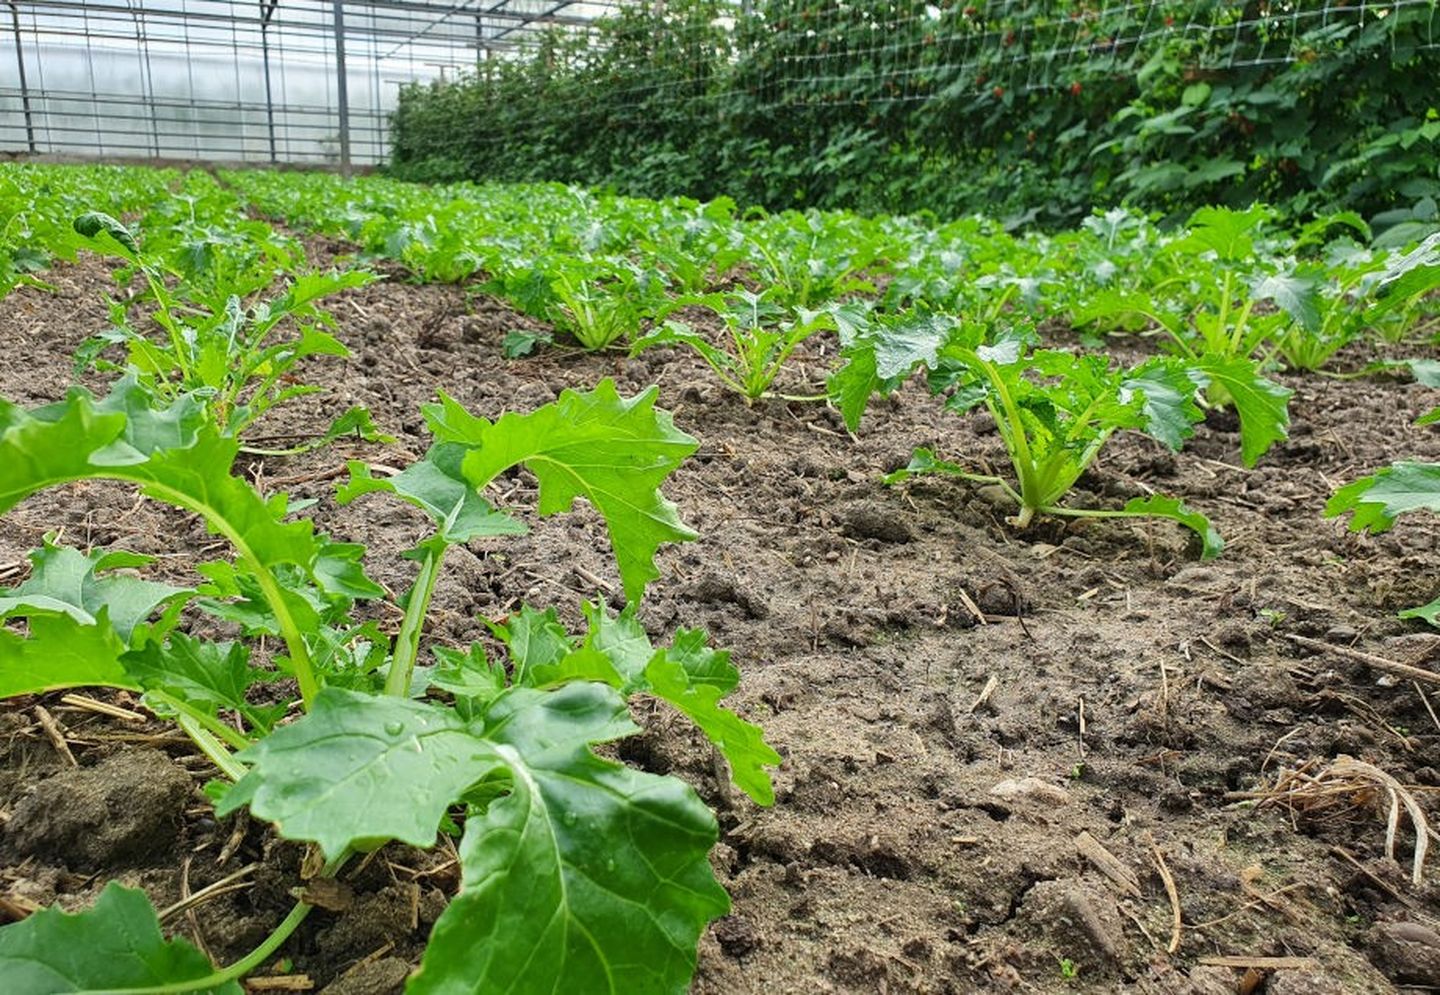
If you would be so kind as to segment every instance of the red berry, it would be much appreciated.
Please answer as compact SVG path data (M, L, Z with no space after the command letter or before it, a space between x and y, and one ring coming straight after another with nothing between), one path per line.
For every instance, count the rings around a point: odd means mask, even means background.
M1005 91L1003 87L999 86L995 86L992 91L992 94L997 100L1003 97Z
M1079 96L1082 91L1082 84L1077 81L1071 84L1070 89L1070 93L1074 96Z

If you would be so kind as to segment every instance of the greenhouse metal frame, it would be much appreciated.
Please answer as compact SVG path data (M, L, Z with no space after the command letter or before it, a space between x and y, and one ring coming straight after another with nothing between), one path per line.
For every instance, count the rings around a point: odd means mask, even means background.
M11 36L0 55L0 153L94 157L325 164L346 168L380 162L387 152L387 119L402 85L448 77L535 42L545 30L586 32L594 19L614 9L617 0L200 0L4 0L0 31Z

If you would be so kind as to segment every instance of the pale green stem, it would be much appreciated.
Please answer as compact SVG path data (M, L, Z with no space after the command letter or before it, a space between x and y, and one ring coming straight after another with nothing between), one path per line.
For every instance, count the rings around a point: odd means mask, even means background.
M177 723L207 758L232 781L238 781L247 771L233 757L225 746L190 715L182 713L177 716Z
M114 990L87 990L77 995L167 995L218 988L230 982L236 981L260 966L284 944L309 914L313 906L300 901L265 940L248 955L228 967L201 978L162 985ZM348 851L326 864L320 875L332 878L350 855Z
M160 701L177 712L188 717L224 740L226 744L235 749L244 749L251 745L250 740L239 731L221 721L217 718L196 709L188 703L162 690L153 689L146 692L147 697Z
M385 689L387 695L404 698L408 697L412 674L418 658L420 636L445 552L443 548L430 552L422 562L419 573L410 591L401 627L397 635Z

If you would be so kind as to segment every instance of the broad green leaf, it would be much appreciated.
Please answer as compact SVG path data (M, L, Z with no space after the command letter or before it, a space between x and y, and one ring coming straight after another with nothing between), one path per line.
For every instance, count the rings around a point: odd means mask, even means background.
M90 910L70 915L55 907L39 910L20 922L0 928L0 990L17 995L61 995L65 993L106 993L120 995L129 990L153 990L160 986L219 995L242 995L241 985L233 981L207 985L203 983L216 969L201 952L184 939L164 940L155 911L143 892L110 882Z
M123 383L116 386L125 405L115 403L116 394L98 403L83 389L73 388L65 401L27 412L12 405L0 406L0 513L37 491L81 479L104 478L137 483L144 494L201 515L211 530L225 535L242 554L267 567L287 562L309 569L317 552L310 521L282 523L249 485L229 474L237 449L236 440L219 436L211 426L195 424L201 417L185 397L165 409L136 408ZM173 424L173 431L162 431L160 427ZM179 447L163 448L178 439Z
M1196 211L1189 220L1190 231L1182 238L1170 243L1170 252L1194 252L1213 251L1221 263L1244 262L1254 255L1253 233L1271 216L1268 208L1257 205L1243 211L1217 207L1203 207Z
M73 548L55 545L47 537L44 547L29 553L33 566L31 576L15 589L0 592L0 619L42 613L64 612L82 625L96 625L102 610L122 643L128 643L135 628L163 605L187 598L194 591L112 572L119 569L140 567L153 563L153 558L118 550L87 554Z
M1194 432L1194 424L1203 418L1203 413L1195 402L1196 385L1180 361L1158 358L1147 361L1130 371L1122 381L1119 399L1122 404L1128 404L1131 395L1138 394L1142 397L1141 407L1145 420L1142 431L1177 451Z
M638 772L596 757L588 748L598 734L609 739L629 726L623 705L613 691L594 684L578 684L549 694L520 688L499 699L486 718L486 734L508 766L512 780L510 793L469 816L461 846L462 888L435 926L420 969L409 985L412 995L508 992L581 992L614 995L683 992L695 967L695 946L706 922L729 911L728 897L715 881L706 856L716 837L714 818L684 782Z
M538 668L553 667L575 650L575 645L553 607L541 613L527 604L523 604L504 621L490 626L495 636L505 644L515 672L515 683L520 684L532 684L529 674Z
M463 797L488 799L465 820L461 891L436 926L413 992L574 991L639 992L681 991L693 973L695 944L706 923L729 908L706 857L718 834L712 814L682 781L637 772L594 755L589 748L636 732L622 698L605 686L582 682L549 692L515 687L499 695L479 718L468 721L454 710L392 697L372 697L327 687L316 696L313 711L238 756L252 768L221 800L216 811L223 816L245 804L289 838L313 841L331 858L352 846L391 839L429 846L449 805ZM470 790L484 780L485 792Z
M1319 329L1321 318L1316 287L1316 281L1291 274L1278 274L1261 278L1252 285L1252 295L1255 300L1269 300L1299 324L1305 331L1313 333Z
M1404 306L1407 302L1440 286L1440 231L1430 235L1413 250L1389 259L1376 285L1379 310L1383 311L1396 306Z
M330 859L361 840L395 839L418 846L431 846L445 808L500 762L492 745L473 734L468 724L454 710L391 696L374 696L328 687L315 696L310 714L282 727L237 756L251 768L216 808L222 817L248 804L254 816L273 822L285 837L316 842Z
M623 694L628 694L642 685L647 666L655 650L644 629L636 617L632 606L615 617L596 604L585 604L584 611L588 624L588 631L582 648L592 649L605 657L624 683L618 687Z
M140 248L134 236L123 224L113 217L103 212L91 211L76 217L73 223L73 228L75 232L87 238L98 238L102 233L107 234L132 254L139 254Z
M638 602L648 582L660 575L652 560L661 543L692 540L696 534L682 524L672 503L659 494L659 485L699 445L693 438L675 429L670 414L654 409L657 387L627 400L620 397L608 378L587 394L566 389L556 402L525 415L509 413L475 433L475 447L463 458L463 475L479 490L511 466L523 464L538 478L540 489L539 514L548 515L570 509L576 497L585 497L605 517L627 599Z
M1350 531L1366 530L1377 533L1387 531L1399 515L1418 510L1440 511L1440 464L1414 461L1400 461L1341 487L1324 506L1327 518L1351 512Z
M516 685L544 687L591 680L612 686L628 699L638 693L649 693L670 703L691 719L731 763L735 784L761 804L773 804L773 788L763 766L780 764L780 757L764 743L762 731L717 703L739 683L739 674L726 651L712 650L702 630L678 630L669 649L656 649L630 607L615 617L594 603L584 607L589 629L582 644L576 647L552 610L542 614L524 606L505 626L494 626L497 636L507 643L514 664Z
M1288 401L1293 391L1263 377L1252 359L1241 357L1228 358L1207 354L1195 361L1194 367L1212 385L1220 386L1234 405L1240 424L1242 462L1251 467L1274 443L1288 438Z
M103 611L94 624L83 623L66 613L32 615L28 620L28 636L24 637L0 625L0 698L70 687L105 686L138 690L140 685L119 660L128 648L116 634Z
M241 643L201 641L178 631L162 644L151 642L121 658L125 669L147 690L161 690L211 715L221 708L233 710L244 716L260 733L266 733L287 710L286 703L260 707L249 702L246 693L250 687L273 678L275 672L259 670L249 664L249 649Z
M829 393L839 406L846 425L852 431L857 429L870 396L876 392L889 393L920 365L933 369L938 365L938 354L954 327L955 319L949 316L905 314L897 318L879 317L866 331L857 335L843 353L848 362L829 378Z
M1201 560L1210 560L1220 555L1224 548L1223 539L1204 515L1191 509L1181 500L1161 495L1153 495L1148 497L1132 499L1125 504L1122 510L1128 515L1166 518L1181 524L1195 533L1201 540Z
M1417 383L1429 387L1440 387L1440 360L1418 359L1412 359L1403 362L1411 371Z
M437 663L430 677L431 683L460 699L466 699L483 706L493 700L506 686L506 675L503 666L488 659L482 644L474 643L465 651L439 646L431 647Z

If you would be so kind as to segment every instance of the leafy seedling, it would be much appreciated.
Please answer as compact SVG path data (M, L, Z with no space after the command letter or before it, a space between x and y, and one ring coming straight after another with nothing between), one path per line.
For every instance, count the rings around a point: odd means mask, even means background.
M677 298L672 308L694 306L708 310L720 318L725 332L719 336L709 336L678 320L668 320L633 344L632 356L659 346L680 345L692 349L708 364L724 387L743 396L747 404L771 395L770 390L791 355L809 337L823 330L837 328L834 308L819 311L791 310L775 302L778 295L773 291L759 293L740 291Z
M280 494L267 499L230 470L239 444L208 417L204 399L188 393L163 403L131 375L104 399L77 388L61 403L28 411L0 399L0 513L45 487L108 478L138 485L142 494L196 515L235 550L234 558L201 565L207 583L186 590L114 572L146 566L145 559L120 552L90 555L47 545L25 585L0 594L0 692L13 695L84 684L143 690L150 707L174 720L225 777L207 787L219 817L246 808L284 837L316 844L331 877L356 853L393 841L432 846L441 824L459 828L460 890L436 924L411 991L679 991L690 982L700 931L729 907L706 856L718 835L714 817L684 782L629 769L593 749L635 733L626 699L640 693L669 703L693 721L730 765L736 785L763 805L774 799L766 768L780 762L758 729L719 703L739 680L727 654L710 649L702 632L680 631L669 646L654 646L630 609L616 616L589 605L584 636L570 637L554 615L525 607L495 627L509 659L491 662L482 646L432 648L436 666L418 667L429 601L450 546L524 531L480 494L498 475L522 466L538 479L540 515L564 512L583 496L606 520L623 590L633 604L658 575L653 556L662 543L694 538L658 488L697 444L654 407L655 389L623 399L608 380L529 413L485 420L446 396L423 412L436 442L422 459L386 478L354 463L341 501L385 493L420 508L434 527L407 555L417 564L393 641L351 612L357 600L384 594L362 571L363 548L321 536ZM67 978L68 989L112 992L238 992L237 981L271 959L312 910L303 899L252 953L221 969L183 942L166 943L144 895L111 885L92 910L71 917L51 909L0 930L0 989L32 992L39 979ZM214 643L179 631L176 618L187 601L240 626L244 640ZM255 706L247 689L288 675L298 684L300 718L281 725L290 703ZM272 670L251 661L250 638L279 637Z
M309 356L348 357L350 351L331 333L335 320L315 302L326 296L370 283L374 276L361 271L299 274L280 297L246 307L236 293L227 296L222 309L209 312L185 305L166 283L167 271L145 253L135 235L107 214L91 213L75 219L76 232L131 263L144 277L157 308L151 317L165 334L158 341L131 324L129 306L110 301L111 328L84 343L76 355L77 370L92 367L104 370L131 369L146 390L165 401L185 396L197 397L224 433L239 434L276 405L320 389L295 382L294 369ZM394 441L380 433L363 407L347 410L311 443L284 452L297 452L351 433L371 441ZM111 345L123 345L127 354L124 368L101 359L102 352ZM277 333L287 322L298 328L298 337L280 338Z
M999 487L1017 506L1010 523L1022 529L1038 515L1096 518L1168 517L1197 533L1205 560L1220 554L1224 544L1207 519L1177 499L1158 495L1130 500L1120 509L1073 508L1062 501L1117 430L1140 431L1177 450L1202 416L1194 397L1204 382L1191 365L1178 358L1154 358L1127 370L1112 368L1107 357L1031 348L1029 338L1018 334L987 343L984 325L933 315L878 321L855 337L844 353L847 363L830 380L832 395L853 432L871 394L889 394L918 367L928 368L931 391L946 395L948 409L960 414L982 406L992 415L1013 467L1016 481L972 472L925 449L918 449L908 466L884 478L893 484L923 473L940 473Z

